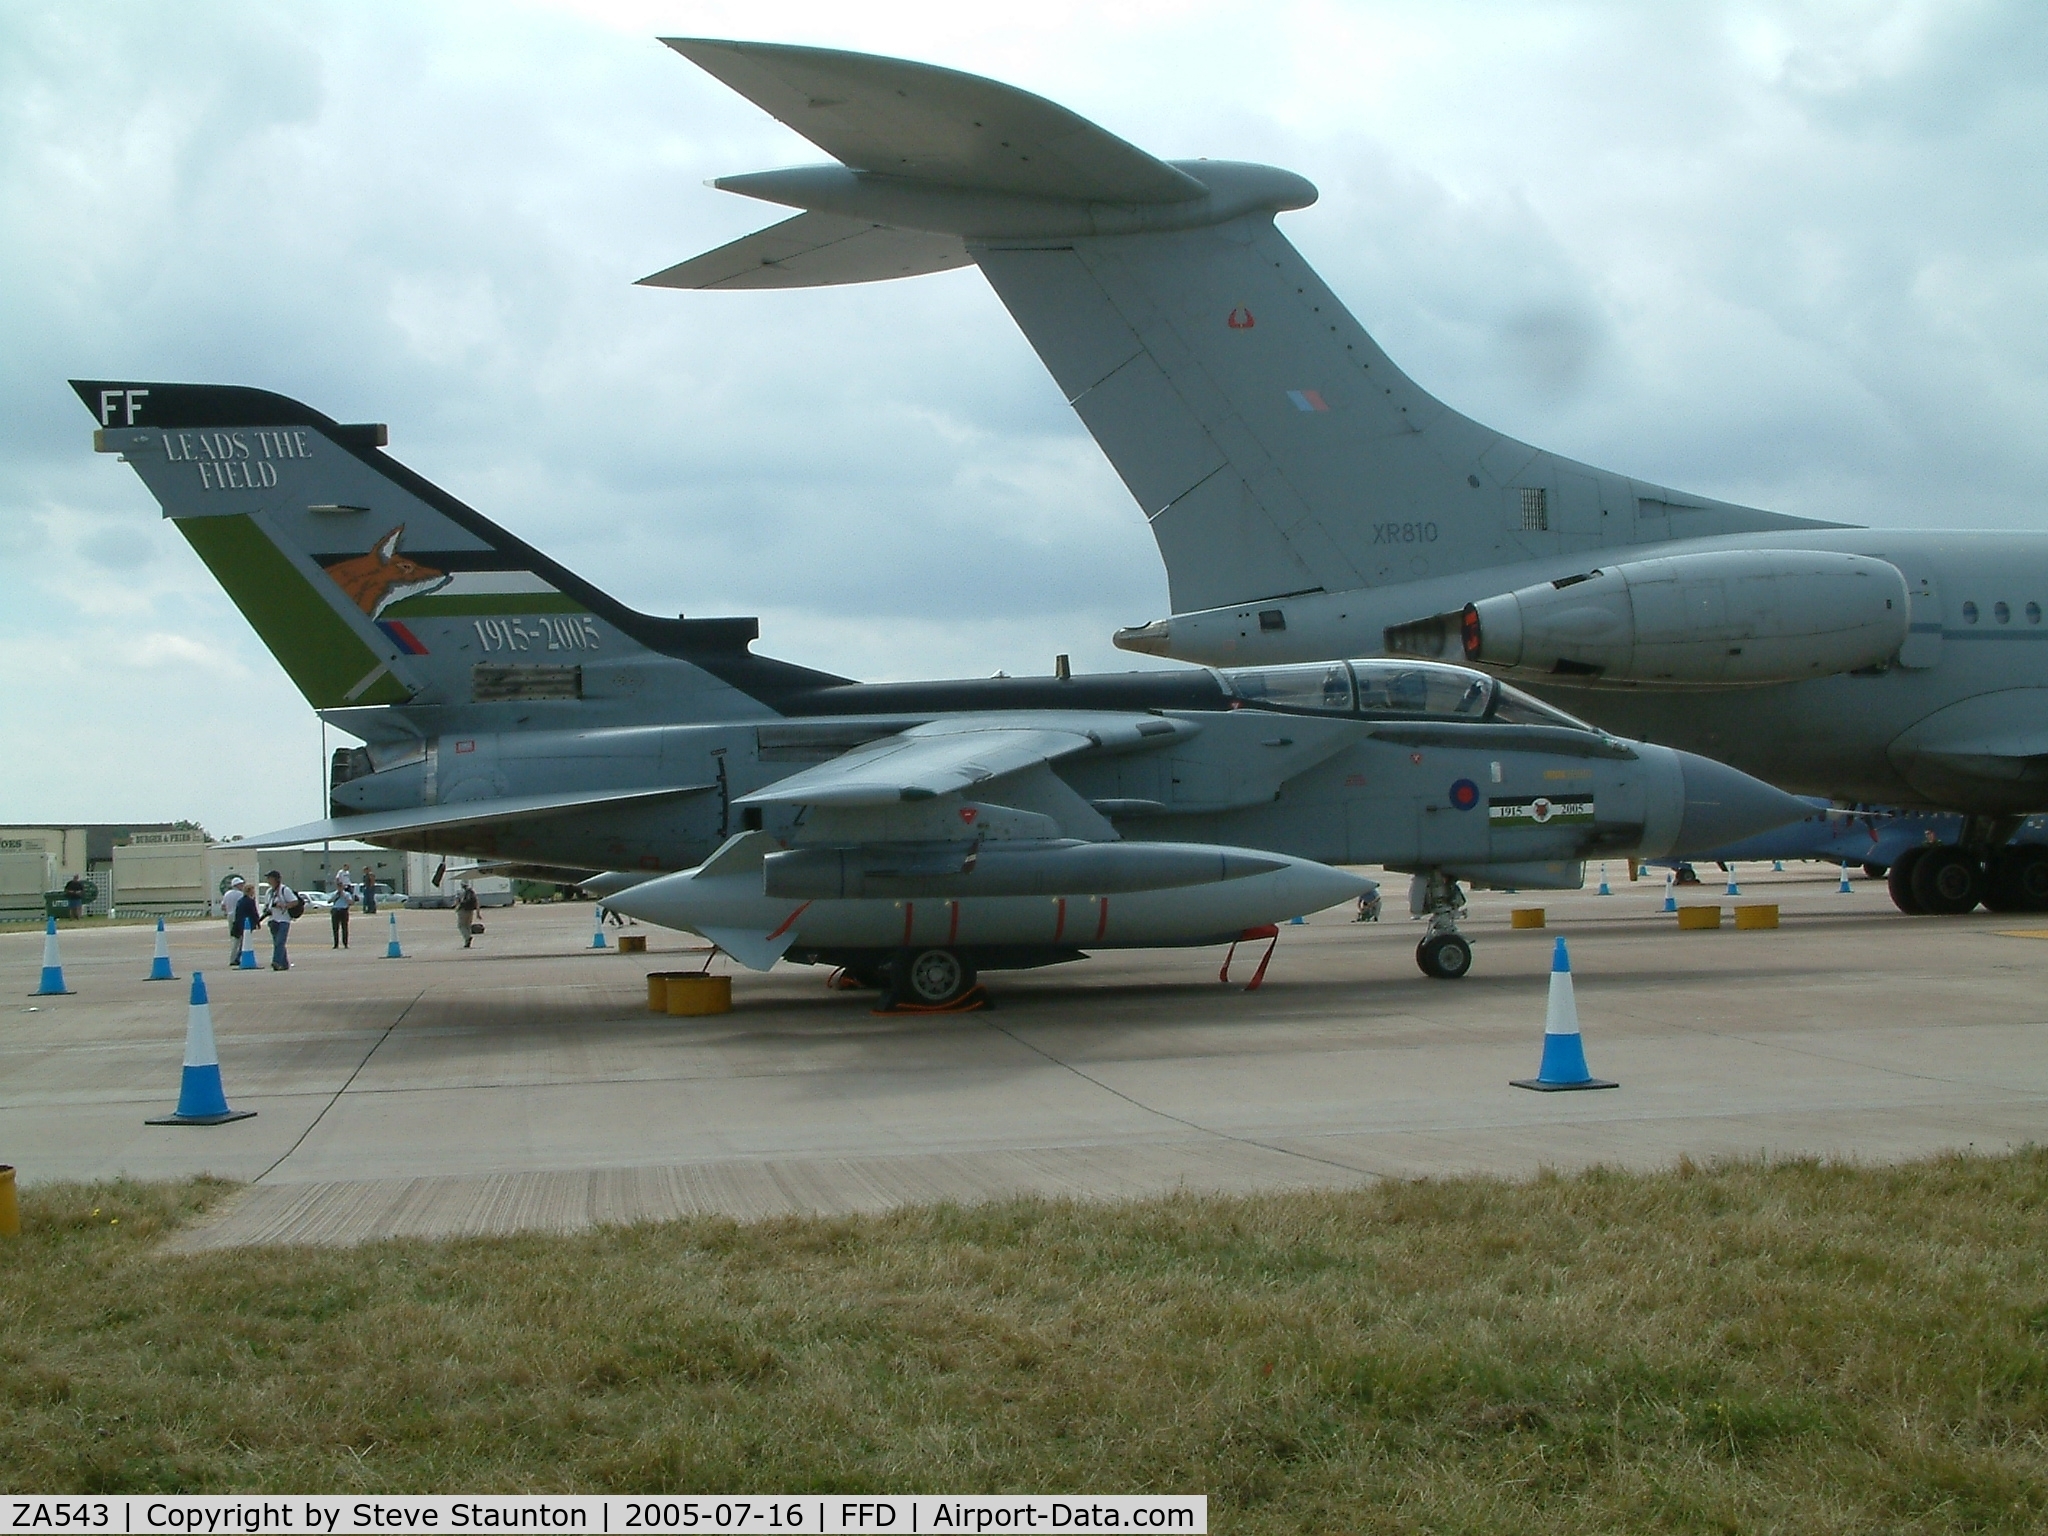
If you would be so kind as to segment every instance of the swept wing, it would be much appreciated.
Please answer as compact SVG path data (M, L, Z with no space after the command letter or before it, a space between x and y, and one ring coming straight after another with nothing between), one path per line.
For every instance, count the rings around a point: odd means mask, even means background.
M715 789L714 783L627 791L608 791L502 797L444 806L425 806L404 810L327 818L237 840L244 847L285 847L324 840L378 840L420 833L524 821L598 809L624 809Z
M830 761L778 781L734 802L741 806L804 805L835 807L880 807L962 793L994 780L1043 766L1084 751L1154 747L1195 733L1199 728L1191 722L1157 716L1072 713L956 717L934 721L856 749Z

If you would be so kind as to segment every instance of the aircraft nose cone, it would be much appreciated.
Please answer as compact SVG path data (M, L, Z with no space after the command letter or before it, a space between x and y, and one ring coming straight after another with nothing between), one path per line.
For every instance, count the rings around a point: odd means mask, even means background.
M641 882L603 899L603 904L612 910L632 919L669 926L682 908L688 883L686 875L672 874Z
M1685 797L1681 823L1671 855L1683 857L1700 854L1801 819L1810 813L1810 807L1795 797L1718 761L1678 751Z

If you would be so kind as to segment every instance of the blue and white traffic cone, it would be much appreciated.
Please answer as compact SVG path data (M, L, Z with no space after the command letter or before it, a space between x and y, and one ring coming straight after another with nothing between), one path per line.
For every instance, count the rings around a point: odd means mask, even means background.
M1604 897L1612 895L1607 875L1607 865L1604 860L1601 865L1601 879L1596 895Z
M1674 890L1675 872L1667 870L1665 881L1665 890L1662 910L1666 913L1675 913L1677 909Z
M1784 873L1784 864L1782 859L1773 859L1773 872Z
M60 960L56 918L52 916L46 919L46 931L39 988L29 996L72 995L73 991L66 984Z
M150 981L168 981L177 979L172 969L164 917L159 916L157 920L154 955L150 972L146 979Z
M608 948L608 944L604 931L604 909L600 906L594 909L594 930L590 948L594 950L600 950Z
M396 911L389 913L389 937L384 958L404 958L399 939Z
M1566 943L1561 936L1555 943L1550 981L1543 1048L1538 1074L1534 1079L1512 1080L1510 1085L1543 1092L1615 1088L1616 1082L1592 1078L1588 1073L1576 1007Z
M1734 865L1731 864L1728 869L1728 879L1725 894L1729 896L1738 896L1740 892Z
M170 1116L145 1120L148 1125L217 1125L255 1116L256 1111L232 1111L225 1098L212 1027L210 1007L202 973L193 973L182 1079L177 1107Z
M1846 863L1840 865L1840 881L1838 893L1848 894L1852 891Z
M254 925L245 918L243 925L243 939L238 968L245 970L258 969L255 953Z

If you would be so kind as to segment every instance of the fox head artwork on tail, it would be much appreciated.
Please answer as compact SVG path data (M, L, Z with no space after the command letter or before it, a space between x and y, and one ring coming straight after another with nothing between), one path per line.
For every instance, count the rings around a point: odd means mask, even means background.
M366 554L326 565L322 568L363 611L376 621L387 607L406 598L434 592L448 585L452 578L444 572L400 554L397 550L405 531L403 523L379 538Z

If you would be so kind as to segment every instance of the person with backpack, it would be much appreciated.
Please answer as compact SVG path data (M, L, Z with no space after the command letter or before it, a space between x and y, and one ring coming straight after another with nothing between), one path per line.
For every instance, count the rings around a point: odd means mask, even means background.
M471 947L473 937L479 926L476 920L480 902L470 883L464 881L455 907L464 948Z
M228 965L231 970L239 967L246 933L251 932L260 917L252 890L240 875L233 875L221 898L221 910L227 921L231 942Z
M269 889L267 920L273 939L273 954L271 964L272 970L287 970L291 968L287 948L291 922L304 912L304 899L283 882L280 871L274 870L268 873Z

